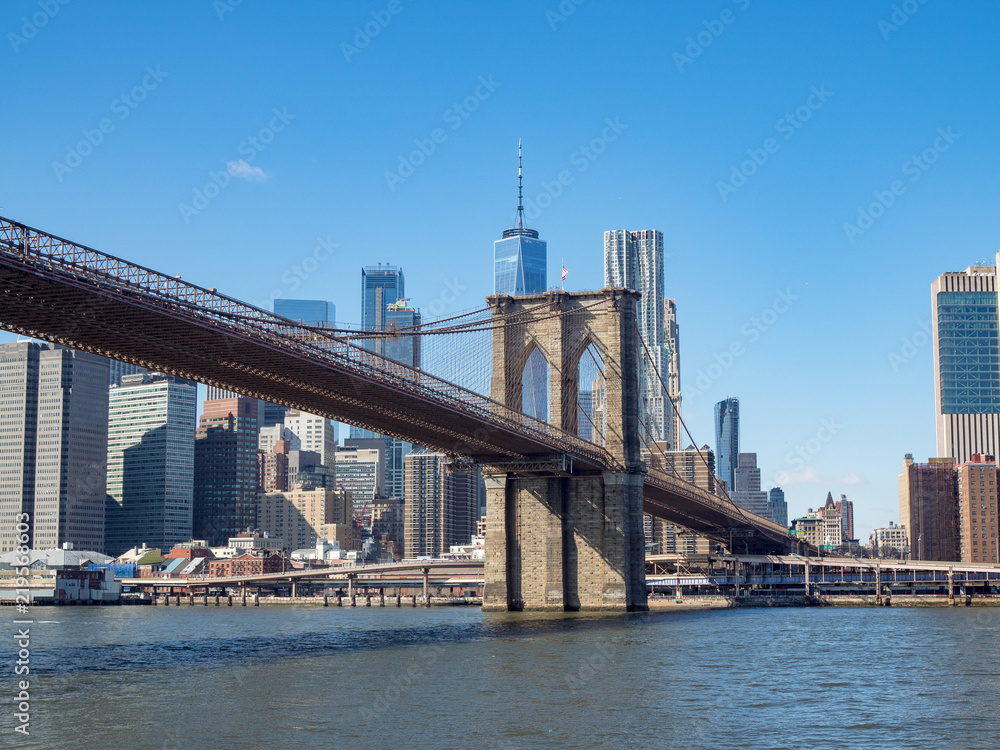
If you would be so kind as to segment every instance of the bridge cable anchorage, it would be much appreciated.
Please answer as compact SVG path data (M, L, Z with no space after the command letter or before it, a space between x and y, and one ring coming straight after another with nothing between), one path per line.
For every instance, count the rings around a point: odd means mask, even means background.
M753 520L749 518L744 509L734 502L720 478L715 474L684 421L653 359L645 341L642 337L637 324L634 324L635 331L641 343L647 361L652 370L656 375L663 392L670 404L672 409L683 427L696 451L707 469L713 474L716 487L722 489L722 497L729 502L747 522L751 527L755 527Z

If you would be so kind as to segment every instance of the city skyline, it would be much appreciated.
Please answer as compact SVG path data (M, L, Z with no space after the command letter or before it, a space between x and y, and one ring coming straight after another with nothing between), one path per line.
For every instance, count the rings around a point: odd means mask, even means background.
M572 0L442 3L381 0L327 3L7 0L0 15L0 65L10 110L0 148L0 603L7 604L13 729L32 747L497 747L506 748L993 747L999 726L994 707L993 631L1000 621L1000 144L992 127L1000 117L1000 1L768 3L757 0L616 3ZM806 653L837 652L809 666L818 700L789 697ZM866 665L844 677L850 657Z
M601 234L617 226L658 226L664 233L667 287L685 332L684 416L697 444L712 441L712 405L731 392L744 402L743 440L759 455L763 485L781 473L791 516L818 505L828 490L853 497L861 532L895 519L896 473L901 454L935 455L932 370L927 285L945 271L965 268L994 253L999 227L991 179L1000 155L988 129L998 104L987 96L997 7L979 3L951 11L924 5L904 26L885 31L892 6L771 8L741 3L709 47L697 41L721 13L714 4L618 9L586 4L558 21L528 4L444 18L428 9L408 6L380 36L348 59L341 49L377 8L323 9L308 29L245 3L223 16L160 7L154 27L135 14L67 7L32 39L8 55L13 96L25 104L12 129L0 185L3 213L157 269L169 258L169 272L269 308L274 297L334 300L348 323L361 324L354 304L357 266L388 259L406 268L415 303L429 319L480 305L493 286L491 243L514 219L511 170L514 142L523 137L529 157L524 186L524 218L547 239L552 258L566 258L569 290L601 286ZM621 49L649 43L667 51L635 78ZM518 14L525 53L502 43L499 33L511 13ZM443 32L460 41L446 64L425 46ZM280 71L250 51L266 43L290 62ZM198 62L179 52L178 37L213 54ZM860 77L843 65L845 46L857 64L881 75ZM53 50L80 60L69 79ZM796 61L774 85L775 59ZM84 41L98 33L111 41L95 53ZM12 15L30 15L38 6L23 2ZM559 283L556 263L549 263L548 287Z

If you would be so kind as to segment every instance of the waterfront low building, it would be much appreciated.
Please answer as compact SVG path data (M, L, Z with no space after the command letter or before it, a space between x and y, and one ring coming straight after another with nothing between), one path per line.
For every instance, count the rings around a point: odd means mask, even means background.
M286 561L281 555L275 554L267 555L248 552L230 559L208 561L208 574L209 578L260 575L283 572L286 566Z
M120 599L121 585L115 578L113 571L103 567L112 563L114 559L98 552L61 549L29 550L27 554L28 565L23 564L23 555L16 550L0 555L0 603L12 603L18 601L19 594L28 597L28 604L54 604L84 601L105 602L115 602ZM21 576L19 570L28 567L28 576Z

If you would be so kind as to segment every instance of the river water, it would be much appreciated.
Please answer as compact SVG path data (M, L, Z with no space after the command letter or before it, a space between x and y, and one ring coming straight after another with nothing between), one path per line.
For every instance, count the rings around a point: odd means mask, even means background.
M485 614L476 608L173 607L33 608L30 614L30 736L13 733L16 655L14 613L3 609L9 635L0 646L4 711L0 747L116 749L289 748L990 748L1000 747L1000 608L911 609L893 608L675 611L630 615L579 615Z

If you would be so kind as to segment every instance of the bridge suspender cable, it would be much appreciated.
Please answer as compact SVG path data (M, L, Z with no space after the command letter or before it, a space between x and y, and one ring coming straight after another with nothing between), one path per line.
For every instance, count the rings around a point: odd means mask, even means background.
M692 443L696 451L707 469L712 472L715 479L716 487L722 488L723 497L736 509L749 525L754 526L753 522L747 515L744 509L733 501L722 481L709 465L707 459L704 455L694 439L670 395L666 385L653 360L646 344L642 337L637 325L634 325L636 334L640 341L647 360L651 368L656 375L663 391L673 410Z

